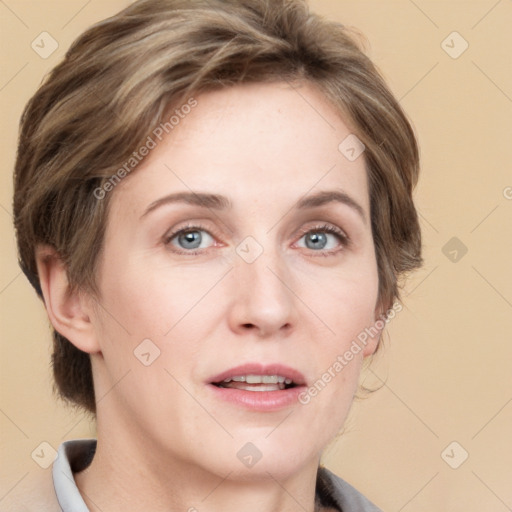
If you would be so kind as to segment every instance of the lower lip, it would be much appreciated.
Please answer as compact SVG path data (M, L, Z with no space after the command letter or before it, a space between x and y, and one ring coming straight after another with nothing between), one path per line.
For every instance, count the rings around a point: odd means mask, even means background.
M288 389L273 391L249 391L238 389L219 387L212 384L209 385L216 397L225 401L250 410L262 412L270 412L279 410L290 406L299 403L298 397L302 391L306 390L305 386L297 386Z

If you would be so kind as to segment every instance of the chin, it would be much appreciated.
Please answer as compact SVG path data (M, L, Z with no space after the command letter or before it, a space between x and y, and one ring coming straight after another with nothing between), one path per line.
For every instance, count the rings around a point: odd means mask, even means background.
M240 443L240 447L235 450L236 463L230 465L239 479L267 479L272 478L280 481L288 479L308 465L318 465L320 448L307 444L311 441L311 437L306 438L294 434L283 432L279 434L277 431L269 434L268 428L264 434L252 437L246 436L247 441Z
M228 478L233 481L246 481L261 482L271 480L276 480L280 482L288 480L300 472L308 462L315 468L318 464L317 460L313 465L313 461L298 460L290 459L287 453L281 452L281 453L261 459L251 467L244 467L244 465L235 463L223 468L222 476L225 477L226 473L230 473Z

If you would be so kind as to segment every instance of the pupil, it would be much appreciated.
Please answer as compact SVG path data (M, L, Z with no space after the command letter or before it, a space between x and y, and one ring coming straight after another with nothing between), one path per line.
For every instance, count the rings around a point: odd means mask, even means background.
M310 233L306 239L306 246L311 249L321 249L325 247L327 243L327 237L325 233Z
M179 242L182 247L190 249L194 249L199 247L201 243L201 234L197 231L192 231L190 232L184 233L179 236Z

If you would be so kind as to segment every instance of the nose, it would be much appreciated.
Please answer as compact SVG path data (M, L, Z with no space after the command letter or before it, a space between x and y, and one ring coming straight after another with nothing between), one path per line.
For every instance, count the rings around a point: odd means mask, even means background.
M230 329L238 334L245 334L252 333L260 338L282 337L290 334L295 327L297 320L296 297L293 291L293 284L289 269L283 261L277 256L272 257L265 253L254 262L248 263L241 258L237 259L232 276L232 284L230 309L228 317Z

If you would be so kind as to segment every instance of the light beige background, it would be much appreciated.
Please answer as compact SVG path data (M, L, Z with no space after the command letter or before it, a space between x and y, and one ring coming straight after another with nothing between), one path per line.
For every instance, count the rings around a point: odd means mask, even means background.
M512 264L512 0L439 1L312 0L314 10L359 29L369 38L369 51L413 121L422 147L423 173L417 195L424 237L425 267L411 278L404 292L405 310L391 323L385 348L367 378L373 382L386 381L382 390L355 405L343 436L325 453L325 464L365 493L386 512L456 511L503 512L512 509ZM49 328L41 305L17 266L11 220L12 173L18 120L23 107L47 71L59 61L74 38L88 26L126 6L126 0L84 0L50 1L4 0L0 2L2 37L2 72L0 90L2 112L0 213L1 235L0 313L2 318L0 419L2 469L0 479L0 500L31 471L39 470L30 454L44 441L56 448L65 439L94 435L93 426L82 416L54 401L49 370ZM43 60L30 45L45 30L60 44L53 55ZM469 456L457 469L451 468L462 461L466 451ZM454 247L445 245L456 236ZM462 258L462 243L468 250Z

